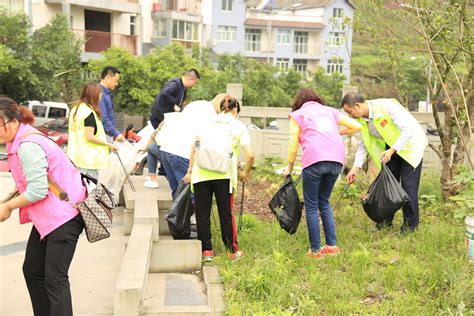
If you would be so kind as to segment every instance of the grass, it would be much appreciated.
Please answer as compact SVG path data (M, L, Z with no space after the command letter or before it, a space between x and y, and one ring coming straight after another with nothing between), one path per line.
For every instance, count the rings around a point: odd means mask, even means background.
M228 314L278 315L349 314L411 314L422 315L445 314L473 314L474 302L474 290L473 267L468 264L464 242L464 224L451 218L449 211L430 201L430 209L422 208L420 228L417 232L404 236L398 235L398 229L375 231L373 223L367 218L357 200L362 188L353 187L335 214L338 243L342 251L340 255L319 260L309 259L305 255L309 247L306 225L304 216L296 235L287 235L278 225L276 221L264 222L250 215L244 217L243 229L239 236L239 244L248 256L236 262L230 262L222 255L215 258L214 262L219 268L223 281ZM213 224L214 248L218 255L225 253L218 232ZM427 179L427 186L419 190L433 195L432 182ZM402 216L401 211L396 214L394 225L397 229L401 224ZM334 202L342 189L342 183L338 183L333 193Z

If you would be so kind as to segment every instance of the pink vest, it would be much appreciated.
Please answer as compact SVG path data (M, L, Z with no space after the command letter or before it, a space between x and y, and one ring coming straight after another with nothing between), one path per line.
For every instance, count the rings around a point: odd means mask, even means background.
M296 121L300 128L299 144L300 143L303 151L302 158L302 168L305 168L315 163L323 161L328 161L344 163L344 147L343 142L338 130L339 113L336 109L322 105L316 102L306 102L300 109L290 114L290 117Z
M8 159L14 181L19 192L22 193L26 191L27 183L20 162L18 154L18 149L21 143L28 141L39 144L45 152L48 164L48 176L56 182L64 191L68 193L70 201L74 203L82 201L86 198L86 192L81 180L80 172L70 161L64 152L51 140L41 135L30 135L24 138L20 137L28 131L39 132L29 125L21 124L19 129L12 143L7 144ZM38 231L42 239L51 232L73 218L79 213L77 209L68 202L59 200L49 189L45 198L20 209L19 215L21 224L32 222L35 227Z

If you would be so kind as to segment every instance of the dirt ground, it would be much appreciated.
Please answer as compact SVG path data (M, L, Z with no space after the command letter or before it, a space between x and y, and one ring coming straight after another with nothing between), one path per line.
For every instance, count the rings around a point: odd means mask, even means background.
M274 218L274 216L268 206L268 204L273 195L278 189L278 185L273 184L266 181L258 180L251 180L245 184L244 199L244 214L248 214L250 213L256 215L259 219L264 220L270 220ZM238 187L238 193L236 197L235 195L234 208L235 216L237 216L240 211L242 194L241 196L242 188L242 184L243 183L239 182Z

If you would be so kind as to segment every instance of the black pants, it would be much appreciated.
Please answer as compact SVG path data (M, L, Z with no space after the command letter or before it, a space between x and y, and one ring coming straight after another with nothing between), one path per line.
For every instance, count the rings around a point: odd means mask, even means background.
M23 272L27 285L35 316L64 316L73 314L69 280L68 277L68 270L75 251L78 238L83 229L83 221L80 214L56 229L41 240L38 232L33 225L27 245L23 268Z
M233 207L233 195L229 191L230 179L214 180L206 181L194 184L194 190L196 213L196 219L198 238L202 243L202 250L212 250L211 222L210 218L211 212L213 193L215 195L220 222L222 241L229 252L233 253L238 250L236 228L234 218L232 211Z
M387 165L394 176L401 184L402 187L410 198L410 201L403 206L403 217L405 226L410 229L414 229L418 227L419 221L419 214L418 193L421 173L422 165L422 160L415 169L407 162L397 154L395 153L391 158ZM393 216L385 221L390 224L393 220Z

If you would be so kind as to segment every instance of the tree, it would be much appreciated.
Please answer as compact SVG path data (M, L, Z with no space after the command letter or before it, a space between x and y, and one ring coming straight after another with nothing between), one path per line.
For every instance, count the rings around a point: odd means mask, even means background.
M61 15L54 17L50 23L44 27L39 29L31 36L28 31L30 23L27 17L23 14L10 14L0 9L0 94L6 94L18 102L35 99L42 100L60 99L69 102L78 96L78 90L82 83L83 76L80 61L80 41L76 39L69 26L65 16Z
M0 8L0 94L4 94L12 98L18 102L22 102L28 99L30 95L34 92L34 87L40 81L31 70L31 61L30 54L31 50L30 43L30 38L28 34L29 22L27 17L23 14L10 15L7 11Z
M36 86L37 99L48 100L61 98L68 103L78 98L80 89L83 83L83 70L80 61L82 43L71 30L66 15L57 15L45 26L35 31L32 37L31 48L32 70L40 79Z
M336 107L340 107L340 103L341 99L343 83L345 78L343 74L336 72L328 75L322 67L318 67L313 76L313 80L309 83L309 87L311 87L317 94L321 96L328 106Z
M472 18L472 7L469 7L466 0L437 1L419 0L405 1L397 6L397 10L385 8L383 1L370 0L359 6L359 14L364 17L364 22L356 26L361 32L371 36L388 55L393 71L399 70L401 66L400 62L407 54L419 56L432 63L433 72L429 72L420 74L429 88L433 107L433 114L441 143L439 147L429 144L441 160L442 167L440 180L444 199L456 194L461 187L452 184L453 178L463 169L463 165L466 160L473 171L473 163L470 154L472 123L474 116L474 42L471 30L474 22ZM446 119L442 123L437 108L438 103L442 105Z
M171 79L182 75L184 71L196 66L197 62L193 58L186 56L183 47L178 44L172 44L164 48L157 47L148 56L135 56L122 49L116 48L108 49L103 55L103 59L91 61L89 64L89 70L99 78L100 73L105 66L113 66L117 68L121 71L121 78L118 86L115 92L114 104L117 111L122 111L127 113L148 116L154 99L164 84Z

